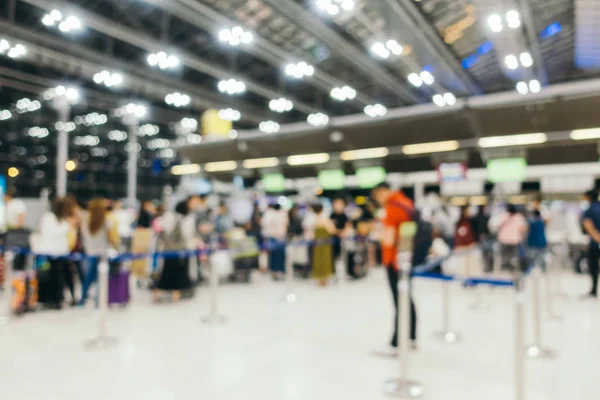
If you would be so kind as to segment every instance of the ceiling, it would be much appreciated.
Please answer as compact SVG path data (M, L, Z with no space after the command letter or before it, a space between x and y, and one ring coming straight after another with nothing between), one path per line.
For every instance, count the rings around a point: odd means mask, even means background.
M406 118L383 118L336 127L335 120L361 114L366 105L382 104L390 111L431 105L434 94L452 93L460 101L514 91L518 81L538 80L543 88L600 77L600 64L596 55L600 32L593 28L599 5L590 0L354 0L354 9L333 16L318 8L316 0L7 0L0 10L0 37L25 46L27 54L14 60L0 53L0 109L12 110L12 118L0 122L0 172L14 165L22 172L13 182L27 195L36 195L42 187L55 186L55 163L56 113L40 93L56 85L75 86L81 91L81 101L73 108L70 118L95 112L107 115L107 123L97 126L78 125L71 134L70 158L79 161L76 171L69 174L69 190L85 198L95 195L124 196L126 184L126 143L109 139L109 132L128 130L111 111L131 101L148 106L147 122L158 127L158 134L141 138L139 192L142 197L158 197L164 185L176 185L177 179L169 174L169 165L179 162L180 153L196 162L203 162L364 148L527 132L547 132L600 126L597 115L600 97L585 95L526 101L512 106L461 109ZM170 144L199 140L195 135L183 135L176 125L185 117L198 119L207 108L240 110L241 120L234 123L239 139L217 143L202 143L176 153L162 148L168 139ZM568 146L572 153L550 146L529 151L530 162L559 162L579 157L597 159L595 143ZM41 20L53 10L79 18L82 30L62 33L58 26L46 26ZM251 44L231 46L218 40L220 31L238 26L254 35ZM430 158L389 158L390 170L406 171L431 168ZM331 125L286 133L287 123L305 123L309 114L321 112L329 116ZM180 63L176 68L163 70L148 65L148 55L162 51L178 57ZM392 39L403 46L403 54L383 59L372 52L372 45ZM298 80L285 76L285 65L302 61L314 66L314 75ZM267 138L248 139L249 135L266 119L279 122L282 131ZM218 82L232 77L245 83L247 91L234 97L219 92ZM110 88L94 82L94 75L104 70L123 75L123 84ZM532 66L507 69L505 56L529 52ZM333 87L352 86L357 96L351 101L337 101L329 95ZM175 92L190 95L190 104L179 108L165 104L165 95ZM41 100L41 109L21 114L14 112L18 99ZM280 113L269 110L269 102L282 96L293 102L293 111ZM408 81L408 75L424 71L435 77L433 84L416 87ZM502 18L503 32L494 32L488 18L495 13ZM31 127L47 127L47 137L31 137L28 133ZM519 25L510 29L507 12L518 11ZM336 144L329 139L333 128L344 134L344 141ZM98 145L80 145L86 135L98 137ZM297 168L290 174L312 174L313 168ZM474 164L482 160L475 148L470 158ZM585 28L585 37L577 33Z

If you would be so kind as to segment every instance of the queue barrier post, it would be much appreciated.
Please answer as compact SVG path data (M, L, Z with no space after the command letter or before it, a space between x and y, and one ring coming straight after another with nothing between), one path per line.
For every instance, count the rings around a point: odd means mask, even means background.
M116 346L118 344L118 340L116 338L107 336L107 314L108 304L109 282L109 263L107 257L102 257L99 262L98 268L99 278L98 276L99 307L97 311L97 336L84 344L85 349L104 349Z
M527 357L531 359L537 359L544 358L549 359L555 357L555 353L550 349L544 347L542 341L541 300L541 292L540 288L542 279L542 273L540 267L537 266L532 269L532 293L533 297L532 302L532 312L533 332L534 340L533 344L529 345L526 350Z
M338 283L342 284L346 282L348 278L347 273L348 253L347 244L347 239L339 236L340 250L340 255L338 259L336 259L336 263L335 268L336 276Z
M420 397L423 393L423 385L419 382L409 378L409 352L410 330L410 287L411 265L410 260L405 260L399 264L403 267L399 271L400 276L398 283L399 300L398 313L398 325L399 339L398 348L399 370L400 374L398 378L389 379L385 384L384 391L387 395L394 397L398 397L407 399Z
M515 400L525 400L526 395L525 382L525 305L524 284L524 280L523 276L519 276L515 281L514 312L514 378Z
M15 256L14 252L10 251L6 251L5 254L4 288L5 301L4 311L5 315L0 317L0 325L8 325L12 314L12 278L13 264Z
M460 335L456 332L451 330L450 326L451 324L450 320L451 304L451 286L454 280L448 279L443 281L442 285L442 330L435 332L435 337L436 337L446 343L450 344L459 343L461 339Z
M294 265L293 261L294 246L299 244L292 241L286 246L285 269L285 283L286 288L285 301L289 304L293 304L297 302L297 297L294 290Z
M202 318L202 322L206 324L220 324L225 322L225 317L218 313L218 304L219 276L214 257L216 253L210 252L208 257L209 279L209 315ZM217 249L213 240L213 249Z
M552 278L548 263L546 263L546 268L543 275L544 277L544 288L546 308L548 318L552 320L562 320L562 316L555 313L554 306L554 295L552 291Z

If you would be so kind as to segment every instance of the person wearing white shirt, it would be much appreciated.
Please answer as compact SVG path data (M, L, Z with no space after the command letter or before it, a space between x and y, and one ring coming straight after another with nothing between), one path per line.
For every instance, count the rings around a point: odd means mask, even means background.
M262 233L270 247L269 250L269 266L275 280L279 280L283 279L283 274L285 270L285 260L286 254L285 243L289 222L288 213L280 208L280 204L273 204L265 212L262 218L261 223Z
M20 229L25 227L26 215L27 210L24 202L20 199L16 198L16 189L13 187L8 189L4 196L5 208L5 214L6 230L11 229Z
M53 308L61 308L63 300L63 288L62 277L64 270L68 267L65 259L60 257L65 257L70 254L69 237L69 232L73 223L74 223L69 204L64 198L55 199L52 205L51 210L44 213L40 224L39 241L36 251L40 255L48 256L46 266L42 268L43 279L40 279L39 286L39 302Z

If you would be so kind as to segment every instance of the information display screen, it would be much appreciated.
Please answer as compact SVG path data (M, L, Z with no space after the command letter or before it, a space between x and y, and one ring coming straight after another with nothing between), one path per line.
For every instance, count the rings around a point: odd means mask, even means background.
M467 171L467 167L465 163L455 162L457 163L440 163L437 168L438 178L439 182L453 182L465 180Z
M323 170L319 172L319 182L321 186L324 190L340 190L345 188L345 174L343 170L339 169L331 169L329 170Z
M271 174L266 174L262 176L262 181L264 188L266 192L283 192L285 189L285 179L283 174L277 173Z
M523 182L526 177L527 162L525 158L521 157L509 158L493 159L488 161L487 164L488 180L494 183L507 182Z
M364 167L356 170L356 174L358 182L360 188L371 188L385 181L386 177L386 172L385 168L381 167Z

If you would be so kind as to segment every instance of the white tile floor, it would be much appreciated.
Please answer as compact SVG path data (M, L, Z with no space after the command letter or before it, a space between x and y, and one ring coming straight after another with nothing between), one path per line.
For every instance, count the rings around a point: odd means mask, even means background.
M375 271L367 280L320 289L307 282L297 282L299 302L293 306L283 302L284 286L259 276L253 285L226 286L222 288L220 309L228 320L223 326L205 326L199 320L207 311L207 294L205 289L192 301L178 304L152 305L146 292L139 292L128 309L110 311L108 331L119 339L118 347L104 351L85 351L82 343L94 336L95 314L91 309L31 314L0 328L0 398L36 400L125 400L250 399L273 400L364 400L383 399L382 388L385 379L396 375L396 361L371 357L370 350L387 342L391 326L391 303L382 271ZM413 376L423 382L426 390L424 398L434 400L476 399L513 400L512 378L512 289L485 291L490 306L487 310L472 311L468 306L473 301L473 292L455 288L452 307L453 327L463 335L463 343L446 345L436 341L431 333L439 327L441 316L440 282L417 281L415 289L420 317L420 350L411 357ZM600 398L600 304L592 302L582 303L574 298L589 286L585 277L565 276L564 288L570 298L557 300L557 309L566 317L561 321L544 321L546 344L559 352L559 359L527 361L528 400L596 400Z

